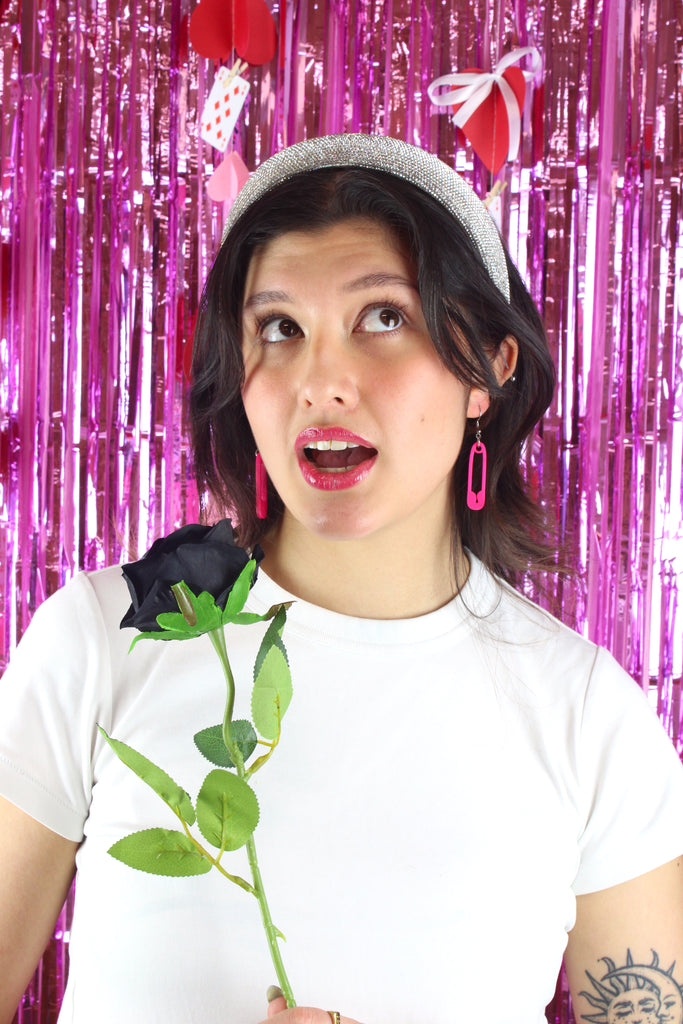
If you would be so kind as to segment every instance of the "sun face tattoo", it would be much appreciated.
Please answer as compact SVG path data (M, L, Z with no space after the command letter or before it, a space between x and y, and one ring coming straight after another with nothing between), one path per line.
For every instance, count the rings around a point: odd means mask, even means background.
M657 953L653 951L652 963L648 965L634 963L629 950L625 965L618 968L610 958L601 958L608 971L597 981L590 973L586 972L595 992L582 991L580 995L584 997L597 1012L590 1014L582 1014L581 1018L594 1024L630 1024L637 1021L641 1024L683 1024L683 991L673 978L674 963L665 971L660 967Z

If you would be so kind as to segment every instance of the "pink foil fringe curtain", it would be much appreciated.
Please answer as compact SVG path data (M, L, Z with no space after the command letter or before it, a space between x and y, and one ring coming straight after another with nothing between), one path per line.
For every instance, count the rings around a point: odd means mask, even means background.
M251 96L232 143L251 169L283 144L333 131L378 131L421 144L457 167L483 196L495 182L449 120L428 101L427 84L441 74L474 66L490 69L512 47L534 45L543 55L544 73L524 111L521 155L500 172L504 236L544 315L560 374L556 400L526 455L528 476L552 511L582 573L581 582L528 585L529 594L610 650L652 696L673 740L681 750L682 617L678 599L682 569L683 355L681 173L681 0L469 0L291 0L278 11L282 60L249 71ZM0 0L2 119L0 126L0 599L2 668L38 604L75 572L136 556L157 536L199 515L187 441L187 364L202 281L220 236L224 209L206 196L205 183L220 156L198 138L197 121L216 68L188 48L188 0L133 0L124 7L107 0ZM64 978L69 906L18 1014L24 1024L54 1021ZM559 989L551 1019L567 1020L566 996Z

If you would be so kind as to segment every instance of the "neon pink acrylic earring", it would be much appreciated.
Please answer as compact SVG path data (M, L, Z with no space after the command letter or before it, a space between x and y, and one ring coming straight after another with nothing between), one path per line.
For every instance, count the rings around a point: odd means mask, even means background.
M267 516L267 475L266 470L259 452L256 452L255 469L256 507L256 514L258 519L265 519Z
M476 439L471 448L468 468L467 491L467 505L469 509L476 511L483 509L486 498L486 487L487 453L486 448L481 439L481 430L478 418L476 428ZM475 491L473 483L474 473L477 457L480 457L480 481L479 488Z

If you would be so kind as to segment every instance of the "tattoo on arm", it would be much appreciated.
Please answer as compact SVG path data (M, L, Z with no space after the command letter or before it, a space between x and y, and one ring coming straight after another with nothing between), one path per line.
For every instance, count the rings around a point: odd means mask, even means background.
M598 1024L645 1024L683 1024L683 991L673 976L675 962L666 971L660 966L658 954L653 950L652 962L646 965L634 963L630 951L628 951L625 965L619 967L608 957L601 958L607 969L599 980L585 972L594 990L580 993L594 1009L594 1013L581 1015L581 1019Z

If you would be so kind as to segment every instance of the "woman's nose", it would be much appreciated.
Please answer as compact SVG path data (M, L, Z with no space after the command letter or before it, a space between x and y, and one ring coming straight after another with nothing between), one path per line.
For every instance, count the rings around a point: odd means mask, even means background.
M352 355L342 340L310 339L301 360L299 382L299 401L307 408L343 407L354 408L358 401L358 388L356 368Z

